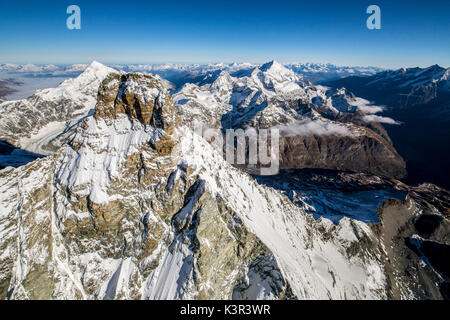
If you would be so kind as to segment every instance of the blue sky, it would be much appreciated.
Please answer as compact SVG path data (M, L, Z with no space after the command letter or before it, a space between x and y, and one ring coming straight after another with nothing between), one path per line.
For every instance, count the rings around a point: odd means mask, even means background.
M260 63L274 59L284 63L293 62L327 62L342 65L368 65L392 68L439 64L445 67L450 67L450 1L441 0L413 1L310 1L261 0L237 1L230 0L140 1L76 1L9 1L1 0L0 5L0 63L52 63L56 64L85 63L96 60L106 63L163 63L249 62ZM82 30L67 30L66 25L66 7L75 3L81 8ZM382 30L368 30L366 26L366 7L375 3L381 8Z

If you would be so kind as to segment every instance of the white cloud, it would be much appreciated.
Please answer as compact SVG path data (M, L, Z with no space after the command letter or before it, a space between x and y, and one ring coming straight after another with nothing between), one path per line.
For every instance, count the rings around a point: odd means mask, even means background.
M366 115L362 117L362 120L366 122L376 122L390 124L396 125L400 125L402 123L388 117L386 117L375 115Z
M298 136L325 135L335 135L348 136L355 135L345 125L329 122L321 120L312 120L308 119L295 122L290 124L285 125L281 125L274 127L280 130L280 135L285 137Z
M384 107L372 105L360 105L359 107L358 105L358 110L365 114L374 114L380 112L382 112L384 109Z
M356 106L358 110L365 114L373 114L384 111L385 108L382 106L373 105L367 100L362 98L356 97L354 101L351 102L351 105Z

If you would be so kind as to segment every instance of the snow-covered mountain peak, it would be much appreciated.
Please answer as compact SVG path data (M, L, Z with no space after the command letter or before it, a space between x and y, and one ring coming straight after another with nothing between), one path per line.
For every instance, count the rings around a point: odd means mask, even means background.
M357 100L343 89L339 90L332 90L326 87L311 84L278 62L274 60L248 71L232 75L222 70L213 82L204 81L198 85L192 84L186 85L173 96L184 123L189 124L194 114L205 123L217 123L224 120L219 117L226 117L225 122L232 126L246 124L260 125L264 123L268 126L297 120L304 117L311 111L310 117L318 112L328 117L335 117L344 113L353 113L357 110L367 109L368 101ZM298 107L299 103L309 105L304 110ZM370 114L380 110L380 108L372 108ZM215 117L215 121L211 121L211 117Z
M81 98L79 94L85 94L88 92L92 93L97 91L100 84L106 77L109 73L117 73L117 71L98 62L94 61L77 77L63 81L57 88L53 88L38 90L35 94L46 100L53 100L61 97L70 98L75 100Z
M148 144L152 149L147 151L156 155L163 156L169 154L176 143L174 132L179 123L173 102L168 92L160 81L149 75L130 73L126 74L110 73L101 84L98 92L98 96L93 117L88 117L77 127L73 136L69 143L63 147L61 152L64 164L72 169L63 171L60 175L60 180L65 180L67 185L82 190L82 193L89 195L91 200L97 203L109 202L108 192L109 184L113 178L117 177L120 168L128 158L143 146ZM94 171L86 176L82 172ZM103 168L105 163L108 163L107 169ZM70 172L81 172L75 175Z
M439 65L437 64L435 64L425 69L429 70L438 71L444 70L444 68L443 68Z
M61 138L75 124L93 111L97 101L97 95L100 84L110 73L120 74L113 69L94 61L78 77L63 81L59 86L36 91L32 96L26 99L14 101L8 101L1 104L3 116L0 120L0 138L18 147L40 154L49 154L56 150L61 144L55 140Z
M425 104L433 100L438 99L446 100L446 96L449 92L450 86L448 78L449 73L448 70L443 68L438 65L433 65L426 68L414 67L416 68L403 68L396 70L390 70L382 72L366 78L362 78L360 82L365 88L369 87L373 90L378 91L384 91L384 95L393 90L397 91L398 97L396 103L404 107Z
M219 75L210 86L211 89L220 90L227 90L231 89L233 82L235 79L226 71L221 71Z
M284 73L288 71L288 69L286 68L281 64L275 60L272 60L262 65L260 69L264 72L269 72L267 71L276 72L280 72Z
M260 70L266 75L268 75L272 77L276 80L281 82L281 81L285 80L294 81L300 80L300 77L296 75L293 71L285 67L281 64L275 60L273 60L269 62L264 64L260 67Z
M114 69L100 63L96 61L94 61L89 65L88 65L84 71L77 77L74 79L78 82L82 82L82 80L87 79L98 80L103 81L109 73L115 73L119 72Z
M110 72L115 69L113 69L95 60L94 59L87 67L84 72L103 72L108 71Z

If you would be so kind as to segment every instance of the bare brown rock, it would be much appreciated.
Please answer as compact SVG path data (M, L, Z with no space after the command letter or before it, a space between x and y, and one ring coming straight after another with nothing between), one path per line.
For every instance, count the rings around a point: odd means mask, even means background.
M163 85L155 78L149 75L137 74L122 74L112 73L104 80L100 86L98 96L98 102L93 116L97 119L116 119L119 115L124 114L128 115L132 119L138 120L144 125L150 125L160 130L150 144L160 155L166 155L170 153L175 143L172 136L176 127L180 125L180 121L175 111L175 107L171 97Z
M157 128L161 128L169 133L173 132L174 126L178 123L173 102L169 94L162 84L155 78L149 75L137 74L123 74L111 73L100 85L98 96L98 101L94 115L95 119L102 118L116 118L120 114L127 114L130 118L139 120L144 125L152 125Z
M368 173L391 178L402 178L406 176L405 162L388 141L368 128L364 128L366 134L351 136L320 135L281 137L280 142L280 169L287 169L317 168Z

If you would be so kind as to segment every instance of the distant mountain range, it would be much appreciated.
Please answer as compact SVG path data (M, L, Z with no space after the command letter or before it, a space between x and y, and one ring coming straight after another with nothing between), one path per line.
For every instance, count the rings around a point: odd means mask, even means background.
M450 70L436 65L426 68L404 68L392 71L384 71L371 76L354 76L326 82L326 85L337 88L345 87L349 91L378 105L385 106L381 115L394 118L403 124L399 126L390 126L386 128L394 142L394 146L406 160L409 177L407 181L411 183L417 183L423 181L429 181L450 188L450 168L447 163L450 156L448 145L450 134Z
M290 64L286 64L285 66L300 75L304 76L304 78L316 83L327 80L337 79L346 77L351 76L366 76L373 75L386 69L375 67L345 66L338 66L331 64L307 63L294 63Z
M34 90L47 88L56 86L65 79L75 77L81 74L88 66L87 64L59 65L39 65L27 64L23 65L13 64L0 64L0 79L12 79L19 80L19 83L9 83L10 85L0 83L0 98L9 94L10 99L24 98L32 94ZM215 64L165 64L161 65L151 64L121 65L115 64L109 67L126 72L137 72L158 75L172 83L174 87L180 87L186 83L198 83L206 80L205 78L217 76L220 72L225 71L233 75L248 71L258 66L258 65L250 63L234 63L230 64L220 63ZM332 64L297 63L295 64L286 64L285 67L292 70L297 74L312 82L316 82L344 77L352 75L371 75L383 69L372 67L347 67L336 66Z
M350 90L356 91L363 94L372 100L377 100L384 104L389 105L391 109L401 107L411 107L436 102L444 102L450 93L450 68L446 69L436 65L425 68L403 68L392 71L384 71L370 76L356 75L333 81L329 81L328 84L345 87ZM448 112L448 110L436 110L434 109L429 112Z
M279 128L281 135L280 145L281 159L281 169L305 168L315 168L345 170L371 173L383 176L400 178L406 175L403 160L392 147L391 142L379 122L396 120L373 116L381 109L372 105L367 101L348 94L345 89L335 90L313 84L276 61L272 61L249 71L231 74L224 70L214 77L207 77L199 84L187 84L173 93L174 100L184 123L195 127L195 122L200 122L209 127L219 128L223 130L249 127L258 128Z

